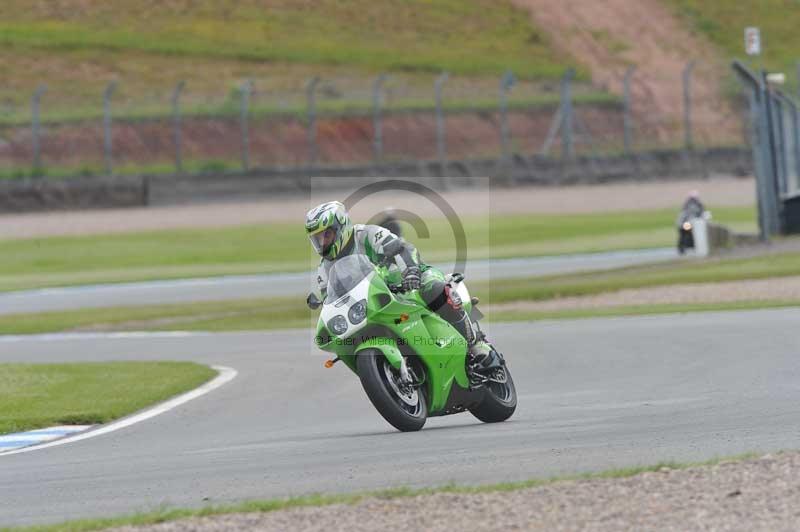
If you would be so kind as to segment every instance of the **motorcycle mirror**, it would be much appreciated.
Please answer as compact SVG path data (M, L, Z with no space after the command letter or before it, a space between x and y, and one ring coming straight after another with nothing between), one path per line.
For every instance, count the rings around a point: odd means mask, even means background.
M322 306L322 303L313 292L308 295L306 302L310 309L315 310Z

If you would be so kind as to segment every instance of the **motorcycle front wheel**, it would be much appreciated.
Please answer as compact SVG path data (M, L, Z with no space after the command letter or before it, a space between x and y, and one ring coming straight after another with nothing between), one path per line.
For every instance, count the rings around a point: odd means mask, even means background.
M427 408L426 399L422 388L413 388L402 384L399 371L394 368L380 351L375 349L368 349L359 353L357 357L357 371L363 387L372 404L386 421L399 430L405 432L420 430L425 424L427 417Z
M485 385L484 396L480 403L477 406L470 408L470 412L479 420L486 423L492 423L505 421L512 416L515 411L517 404L517 396L515 386L510 372L506 365L496 371Z

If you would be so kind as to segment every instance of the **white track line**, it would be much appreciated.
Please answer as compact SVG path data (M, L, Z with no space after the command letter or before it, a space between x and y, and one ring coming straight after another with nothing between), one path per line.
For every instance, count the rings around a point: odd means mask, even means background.
M157 416L210 392L220 387L234 379L238 373L235 369L221 366L211 366L220 373L216 378L193 390L158 405L148 410L142 412L99 427L96 429L40 445L35 445L16 450L0 453L0 458L6 456L39 450L84 440L116 431Z

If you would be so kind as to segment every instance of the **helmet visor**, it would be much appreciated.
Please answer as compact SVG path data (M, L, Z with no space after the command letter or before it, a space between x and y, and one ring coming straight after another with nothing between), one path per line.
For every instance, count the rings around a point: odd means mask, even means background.
M318 254L325 255L336 240L337 231L332 227L330 227L325 230L310 236L311 243Z

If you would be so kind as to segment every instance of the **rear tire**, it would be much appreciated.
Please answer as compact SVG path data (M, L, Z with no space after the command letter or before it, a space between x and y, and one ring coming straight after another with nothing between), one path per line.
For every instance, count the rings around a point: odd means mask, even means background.
M413 394L404 394L398 389L399 372L393 368L380 350L368 349L357 354L357 371L363 387L372 404L386 421L399 430L405 432L420 430L425 424L427 417L427 409L426 398L422 388L416 388ZM390 379L395 379L393 384Z
M479 420L486 423L493 423L505 421L512 416L515 411L517 404L517 396L515 386L511 375L507 366L503 366L506 376L506 382L502 384L490 381L485 384L484 396L481 402L476 406L469 410Z

